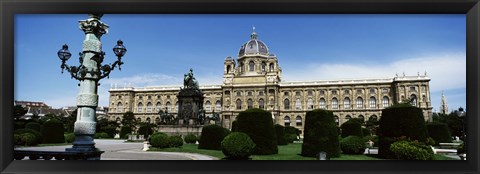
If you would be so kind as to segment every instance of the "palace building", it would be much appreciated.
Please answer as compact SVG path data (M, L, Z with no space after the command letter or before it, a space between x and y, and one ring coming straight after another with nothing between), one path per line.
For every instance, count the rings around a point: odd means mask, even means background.
M303 131L306 112L315 109L325 109L333 111L338 126L352 118L369 119L378 119L381 115L381 110L393 104L408 100L414 105L422 109L426 121L431 121L432 111L430 96L429 78L426 74L414 76L396 76L389 78L368 79L288 82L282 81L282 70L280 66L281 61L274 54L270 54L268 46L260 40L254 30L249 40L241 46L237 58L227 57L224 61L224 73L223 84L206 86L202 86L200 81L200 88L204 94L204 107L207 116L217 113L221 115L221 124L227 128L231 128L231 123L241 111L251 108L260 108L270 112L276 124L296 127ZM124 113L131 110L139 121L148 122L160 121L158 111L163 110L176 115L178 110L178 101L176 97L182 85L176 86L138 87L113 87L109 90L110 94L109 103L109 120L121 120Z

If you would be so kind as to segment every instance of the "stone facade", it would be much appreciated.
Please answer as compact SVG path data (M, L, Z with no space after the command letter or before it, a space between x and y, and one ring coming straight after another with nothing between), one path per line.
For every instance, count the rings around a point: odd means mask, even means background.
M250 108L261 108L271 112L275 123L297 127L303 131L306 111L321 108L333 111L339 125L351 118L362 118L366 120L372 118L379 119L382 109L396 103L411 99L412 104L423 109L425 120L431 121L432 111L430 96L429 78L426 74L414 76L396 76L389 78L298 82L283 82L281 77L282 73L277 56L269 53L266 44L259 40L257 34L253 32L249 41L242 45L236 60L228 56L224 61L224 79L222 85L205 86L199 85L204 95L204 108L208 117L214 112L220 113L222 125L227 128L231 128L231 123L241 111ZM160 119L157 113L160 109L168 108L170 113L177 114L178 108L178 101L176 97L182 85L177 86L141 87L137 88L129 87L117 88L113 86L110 90L110 110L109 114L111 120L119 120L126 111L132 111L140 121L152 121Z

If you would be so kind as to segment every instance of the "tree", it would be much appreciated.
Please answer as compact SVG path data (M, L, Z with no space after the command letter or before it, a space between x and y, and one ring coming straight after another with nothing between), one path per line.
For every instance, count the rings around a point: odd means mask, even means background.
M20 105L15 105L14 108L14 116L15 120L17 120L21 117L25 115L25 114L29 111L25 109Z
M135 122L137 122L135 118L134 113L130 111L129 111L125 113L124 112L123 118L121 122L123 127L129 127L133 130L135 127L137 123Z

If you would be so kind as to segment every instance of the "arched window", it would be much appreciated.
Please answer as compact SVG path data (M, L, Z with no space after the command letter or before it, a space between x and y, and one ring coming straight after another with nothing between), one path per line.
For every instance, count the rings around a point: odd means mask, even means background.
M168 102L166 104L166 111L172 112L171 111L171 104L172 103Z
M159 124L161 120L160 119L159 117L156 117L155 122L157 124Z
M334 109L338 109L338 102L337 98L333 98L332 101L332 108Z
M137 112L143 112L143 104L140 102L137 106Z
M339 117L338 116L334 116L336 125L339 126Z
M359 115L358 118L359 120L364 121L365 121L365 119L363 115Z
M324 98L321 98L319 102L319 108L324 109L326 108L326 102Z
M290 117L289 116L285 116L284 119L284 125L286 126L290 126Z
M221 103L219 99L218 101L217 99L216 104L215 110L217 111L221 111L222 109Z
M370 116L369 120L374 121L378 121L378 117L375 115L371 115L373 116Z
M231 65L227 65L227 71L226 69L227 73L229 73L231 69Z
M302 126L302 120L301 116L297 116L296 119L296 126Z
M118 116L116 119L116 123L119 124L121 123L121 120Z
M356 105L358 109L364 108L363 107L363 99L360 97L358 97L356 101Z
M237 99L236 102L236 108L237 110L241 110L242 108L242 103L240 99Z
M349 115L348 114L345 118L346 121L350 120L352 117Z
M272 63L271 64L270 62L269 69L270 72L274 71L274 64Z
M309 98L307 101L307 105L308 109L313 109L314 108L313 99Z
M284 102L284 108L285 110L289 110L290 108L290 103L288 99L285 99Z
M296 99L296 101L295 106L296 110L301 110L302 108L301 100L300 99Z
M253 108L253 100L252 99L248 99L247 102L247 108L249 109Z
M254 71L254 63L255 62L251 61L249 63L249 71Z
M376 101L375 97L370 97L369 104L370 108L376 108Z
M416 107L417 105L417 99L416 95L412 94L410 97L411 101L410 105L411 103L411 105Z
M211 105L210 101L206 101L205 106L205 110L206 112L210 112L211 110Z
M152 103L148 102L147 105L147 112L152 112Z
M266 70L266 63L264 62L262 62L261 67L262 72L265 72Z
M265 104L264 99L259 99L259 107L260 109L264 109L265 107L264 106Z
M121 102L120 101L117 105L117 112L125 112L123 110L123 106Z
M147 124L148 123L152 122L151 121L151 120L148 116L146 119Z
M344 100L344 109L350 109L350 100L347 96Z
M386 96L384 96L382 100L382 104L384 108L389 107L389 98Z
M138 124L139 123L143 121L142 120L139 116L137 119Z
M156 112L159 112L162 108L161 107L161 103L159 102L157 102L156 107Z

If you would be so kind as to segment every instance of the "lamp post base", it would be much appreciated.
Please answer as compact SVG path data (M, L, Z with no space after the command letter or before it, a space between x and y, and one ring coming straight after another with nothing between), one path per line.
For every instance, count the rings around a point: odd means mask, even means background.
M76 135L75 140L72 144L73 144L72 148L66 148L66 151L69 152L89 152L98 151L95 146L95 141L94 143L93 135Z

